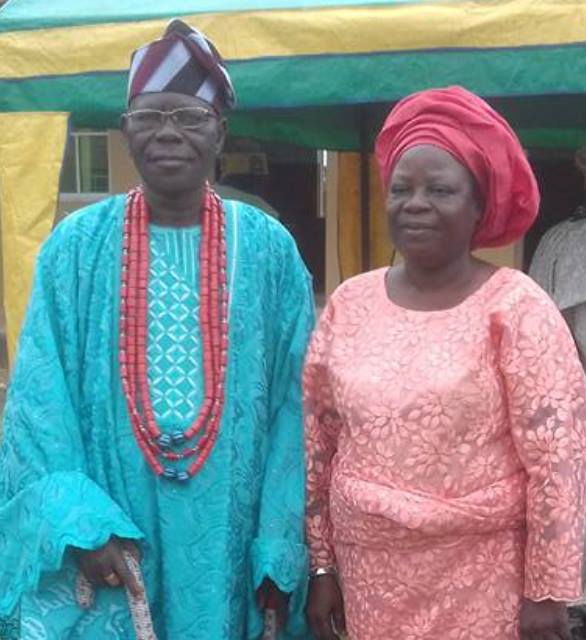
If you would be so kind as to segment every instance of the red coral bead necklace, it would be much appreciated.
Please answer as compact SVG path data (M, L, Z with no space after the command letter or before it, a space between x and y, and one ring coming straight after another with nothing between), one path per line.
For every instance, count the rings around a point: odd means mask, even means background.
M119 363L121 382L132 429L139 448L153 472L169 479L184 481L196 474L208 458L217 438L224 402L224 387L227 362L228 338L228 300L226 262L225 219L222 203L210 186L206 185L201 218L202 229L199 255L200 271L200 293L199 320L202 345L204 396L200 410L187 429L170 433L161 433L156 421L150 398L147 370L149 244L148 209L142 188L133 189L127 196L123 225L122 243L120 310ZM185 470L180 470L173 465L182 460L188 461Z

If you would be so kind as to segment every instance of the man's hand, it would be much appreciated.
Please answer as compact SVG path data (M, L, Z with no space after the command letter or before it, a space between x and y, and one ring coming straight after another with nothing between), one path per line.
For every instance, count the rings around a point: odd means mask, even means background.
M138 551L133 543L112 537L107 544L97 550L91 551L79 549L75 550L79 568L91 584L98 586L118 587L123 585L129 589L133 596L140 596L143 592L129 569L123 556L123 549L127 550L138 558Z
M520 640L572 640L566 604L548 599L540 602L524 599L521 606L520 615Z
M343 599L336 575L327 574L310 578L309 591L306 609L306 615L312 632L317 640L336 640L341 635L346 635L346 630Z
M280 591L274 583L269 578L265 578L256 592L256 603L258 608L262 611L268 608L276 611L279 627L282 628L286 625L288 612L289 594Z

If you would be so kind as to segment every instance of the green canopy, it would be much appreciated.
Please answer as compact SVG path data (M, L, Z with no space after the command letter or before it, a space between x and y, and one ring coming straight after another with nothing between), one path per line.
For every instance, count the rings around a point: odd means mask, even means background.
M0 111L63 111L71 113L73 126L97 128L114 127L125 104L126 69L131 50L160 34L168 18L180 15L209 34L226 58L238 93L238 108L230 120L233 133L333 149L357 149L369 145L390 104L408 93L434 86L460 84L490 99L508 117L528 146L572 148L586 141L586 4L568 0L497 0L490 2L463 0L213 0L168 0L164 3L149 3L142 0L104 0L89 4L76 0L10 0L0 10Z

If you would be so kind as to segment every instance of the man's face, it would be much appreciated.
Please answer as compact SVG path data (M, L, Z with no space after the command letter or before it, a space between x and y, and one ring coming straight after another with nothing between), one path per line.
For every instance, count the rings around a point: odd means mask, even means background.
M198 189L212 174L216 157L221 150L225 134L225 123L209 104L197 98L172 92L137 95L131 102L128 113L122 117L122 130L126 137L132 158L144 182L153 192L170 197ZM172 116L161 116L157 111L174 112Z

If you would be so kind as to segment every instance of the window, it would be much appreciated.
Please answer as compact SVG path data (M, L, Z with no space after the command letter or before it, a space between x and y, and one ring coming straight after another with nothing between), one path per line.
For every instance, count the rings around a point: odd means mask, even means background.
M104 132L74 132L70 135L66 150L62 171L60 192L70 194L100 194L109 192L108 134Z

